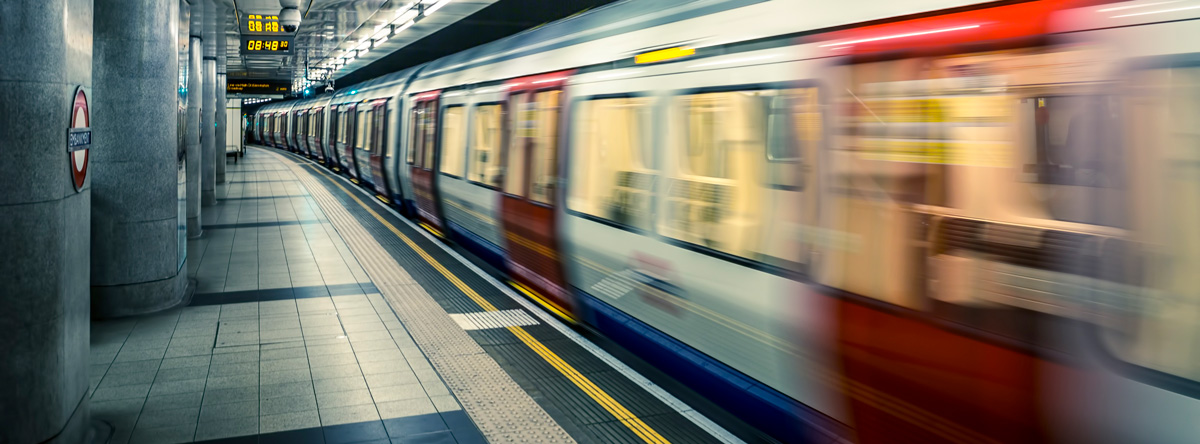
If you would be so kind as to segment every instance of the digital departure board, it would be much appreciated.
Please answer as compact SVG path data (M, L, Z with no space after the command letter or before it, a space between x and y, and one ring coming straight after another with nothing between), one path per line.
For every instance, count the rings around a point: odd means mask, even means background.
M243 35L241 39L241 54L263 54L286 55L291 54L293 39L291 36L280 36L276 37L258 36L247 36Z
M280 94L287 95L290 91L290 83L267 80L229 79L226 83L227 93L256 94Z
M243 27L241 30L241 35L291 35L291 33L285 32L279 22L278 15L247 14L243 23Z

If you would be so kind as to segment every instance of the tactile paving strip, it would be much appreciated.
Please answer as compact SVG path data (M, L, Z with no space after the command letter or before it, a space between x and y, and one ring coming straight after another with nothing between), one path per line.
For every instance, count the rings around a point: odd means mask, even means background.
M491 329L520 326L526 326L537 325L539 322L522 309L511 309L498 311L467 313L458 313L450 314L450 317L465 330L474 330Z
M475 342L375 240L362 226L312 175L298 164L284 160L285 164L296 174L348 245L379 290L392 304L396 313L468 414L491 443L571 443L575 441ZM272 155L283 158L277 154L264 150Z

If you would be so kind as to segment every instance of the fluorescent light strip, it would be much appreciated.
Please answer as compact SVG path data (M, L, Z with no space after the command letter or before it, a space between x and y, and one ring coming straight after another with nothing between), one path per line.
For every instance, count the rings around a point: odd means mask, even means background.
M1123 6L1106 8L1097 10L1097 12L1109 12L1121 10L1131 9L1166 4L1177 3L1182 0L1174 0L1170 1L1166 1L1133 5L1127 6Z
M847 42L833 43L818 46L820 47L844 46L877 41L926 35L978 28L982 25L976 24L965 26L957 27L910 33L856 40Z
M566 77L560 77L556 78L553 78L535 81L531 82L533 84L539 84L556 82L561 81L566 79Z
M437 10L449 3L452 0L441 0L429 7L424 11L425 15L428 16Z
M1174 12L1197 9L1200 9L1200 4L1195 6L1185 7L1154 11L1149 11L1145 12L1135 13L1113 16L1110 18L1119 18L1137 16L1154 14Z

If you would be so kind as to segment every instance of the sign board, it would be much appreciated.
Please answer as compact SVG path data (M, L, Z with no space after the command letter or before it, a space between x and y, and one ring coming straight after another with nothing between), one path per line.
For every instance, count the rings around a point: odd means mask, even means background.
M293 44L293 36L289 35L279 36L253 36L241 35L240 53L243 55L288 55L292 54Z
M241 35L265 35L269 36L280 35L291 35L291 33L285 32L279 22L278 16L273 14L246 14L242 22L242 27L240 31Z
M287 95L290 91L290 83L264 80L245 80L231 79L227 81L226 87L227 93L254 94L280 94Z
M91 142L90 118L88 98L83 86L78 86L73 98L70 124L67 133L67 152L74 186L77 192L81 190L85 184L88 166L88 159Z

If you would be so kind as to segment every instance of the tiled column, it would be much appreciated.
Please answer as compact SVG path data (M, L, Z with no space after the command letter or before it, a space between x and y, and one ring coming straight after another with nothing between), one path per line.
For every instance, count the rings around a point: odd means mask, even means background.
M201 192L203 205L216 205L215 185L216 181L215 114L216 104L214 91L216 87L216 43L218 36L216 32L217 10L212 0L208 0L204 2L203 63L203 101L201 113L201 135L202 149Z
M201 182L202 154L200 117L203 98L202 66L203 48L203 7L198 0L191 0L195 2L190 6L192 12L189 21L189 30L190 42L188 48L187 94L189 98L187 104L187 132L186 136L187 150L187 220L188 236L193 239L202 235L201 214Z
M67 150L67 131L77 87L92 87L93 0L42 0L4 3L0 8L0 123L0 150L6 157L0 164L0 281L0 327L5 332L0 351L5 361L0 367L0 417L5 425L0 428L0 442L81 442L89 420L88 387L89 338L88 299L92 179L86 179L78 191L75 187ZM89 154L102 148L94 144Z
M225 153L226 139L226 113L225 109L226 85L226 43L225 30L227 23L225 16L227 10L222 6L218 6L216 32L218 36L216 44L216 87L214 91L214 101L216 105L215 114L215 127L216 183L221 184L225 183L226 157Z
M94 100L92 121L94 150L92 157L92 230L91 271L93 317L115 317L152 312L177 305L184 297L186 274L181 266L178 237L179 219L178 194L178 3L156 1L96 0L93 70Z

